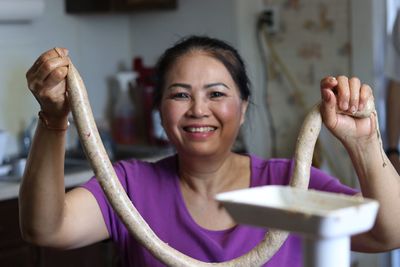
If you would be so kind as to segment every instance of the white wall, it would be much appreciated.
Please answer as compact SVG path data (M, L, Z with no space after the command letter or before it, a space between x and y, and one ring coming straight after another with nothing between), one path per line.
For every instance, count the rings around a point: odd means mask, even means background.
M179 0L177 9L169 11L157 11L132 14L130 24L133 54L135 56L142 56L146 65L154 65L157 59L164 50L172 45L180 38L192 34L202 34L220 38L229 42L235 44L236 40L236 35L234 11L234 7L231 0L200 0Z
M243 126L244 141L249 152L253 153L266 158L271 157L271 138L269 130L269 122L265 105L266 101L266 89L265 70L262 62L262 58L257 43L257 36L256 25L257 19L264 6L261 0L253 1L249 1L235 0L235 11L238 49L247 64L248 74L252 84L252 103L249 108L247 122Z
M27 89L25 77L26 72L36 58L44 51L56 46L67 47L73 60L84 78L92 103L94 112L96 117L102 117L107 99L107 87L106 78L116 72L121 63L130 64L131 54L129 22L128 16L76 16L66 15L64 11L64 0L45 0L45 14L30 23L0 23L0 129L5 129L13 135L10 141L9 153L16 153L17 145L16 134L21 131L32 117L36 117L39 107Z
M382 82L381 79L383 76L383 63L385 46L384 45L386 35L385 8L385 1L377 0L351 0L352 12L351 16L352 20L351 25L352 26L351 33L352 38L351 40L353 49L352 54L351 64L353 74L359 76L364 82L369 84L374 88L379 89Z
M385 10L386 6L385 1L377 0L353 0L352 2L352 41L353 51L351 60L352 66L352 74L361 78L364 82L369 84L373 88L376 99L377 109L381 119L380 124L384 134L384 98L385 90L384 67L386 33L386 14Z

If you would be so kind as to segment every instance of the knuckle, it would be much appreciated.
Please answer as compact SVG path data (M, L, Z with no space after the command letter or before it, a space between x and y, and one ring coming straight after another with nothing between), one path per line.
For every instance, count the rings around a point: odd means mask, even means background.
M46 101L47 102L52 102L53 100L53 95L48 91L50 90L42 90L37 93L39 98L42 100Z
M346 90L342 92L341 96L347 99L350 99L351 95L349 90Z
M33 92L34 90L35 92L35 83L31 82L28 82L28 89Z
M39 65L39 66L43 64L43 63L47 61L47 57L48 58L46 53L45 53L41 55L40 55L35 63L35 65Z
M45 99L45 94L43 90L36 90L36 96L41 99Z
M349 81L351 83L360 84L360 79L358 77L354 77L354 76L350 78Z
M43 63L42 66L42 70L46 72L51 72L53 68L53 65L48 61L47 61Z
M25 74L26 79L29 80L31 76L31 70L28 70Z
M64 79L67 73L66 72L64 68L55 68L57 69L53 70L52 75L55 79L60 80Z
M28 87L31 91L35 92L39 92L42 88L42 84L36 80L30 80L32 81L28 81Z

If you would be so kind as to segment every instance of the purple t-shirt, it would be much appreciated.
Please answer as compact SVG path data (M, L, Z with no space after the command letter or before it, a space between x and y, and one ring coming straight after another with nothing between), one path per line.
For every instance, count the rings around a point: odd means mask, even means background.
M116 172L123 186L136 208L158 237L172 247L194 258L207 262L218 262L230 260L246 253L259 243L265 235L266 229L243 225L239 225L227 230L215 231L202 228L194 221L186 207L179 187L177 171L177 156L172 156L153 163L149 163L136 160L121 161L114 164ZM95 178L93 178L82 186L89 190L97 200L111 238L116 244L119 249L124 266L149 267L165 266L155 258L130 235L110 206ZM251 161L251 187L267 185L287 185L289 181L293 167L293 161L282 159L265 160L249 154ZM297 267L302 265L300 238L295 235L289 235L287 240L276 254L263 266L270 267L286 266ZM312 167L309 187L313 189L354 195L357 191L343 185L336 179Z

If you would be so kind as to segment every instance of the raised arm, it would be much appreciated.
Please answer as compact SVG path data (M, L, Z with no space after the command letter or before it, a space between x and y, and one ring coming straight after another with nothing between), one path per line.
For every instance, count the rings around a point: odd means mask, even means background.
M400 220L400 179L395 169L382 150L380 137L379 135L376 114L373 114L368 118L357 119L347 115L339 114L341 111L346 111L355 112L363 109L367 99L373 98L372 90L368 85L362 84L358 78L348 78L344 76L340 76L336 78L332 77L327 77L321 81L321 91L322 99L321 114L325 125L344 145L350 156L359 180L362 193L363 196L375 199L379 201L380 205L376 223L372 229L367 233L356 236L352 240L352 248L359 251L374 252L389 250L395 248L400 247L400 229L397 224ZM337 111L337 105L339 113Z
M28 158L20 189L19 199L21 232L24 239L38 245L65 248L82 246L108 237L108 233L99 208L96 201L92 195L84 189L76 189L65 195L64 178L64 165L66 130L68 126L67 118L69 111L66 89L66 83L65 79L68 72L68 51L64 49L52 49L42 54L28 71L26 75L29 88L39 103L41 108L40 117Z

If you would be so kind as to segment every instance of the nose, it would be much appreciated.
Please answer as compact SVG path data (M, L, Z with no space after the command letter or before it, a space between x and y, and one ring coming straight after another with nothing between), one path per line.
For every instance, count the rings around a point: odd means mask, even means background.
M197 97L192 99L190 107L188 110L187 115L194 118L199 118L206 117L208 116L210 111L209 108L207 100L204 99L200 97Z

